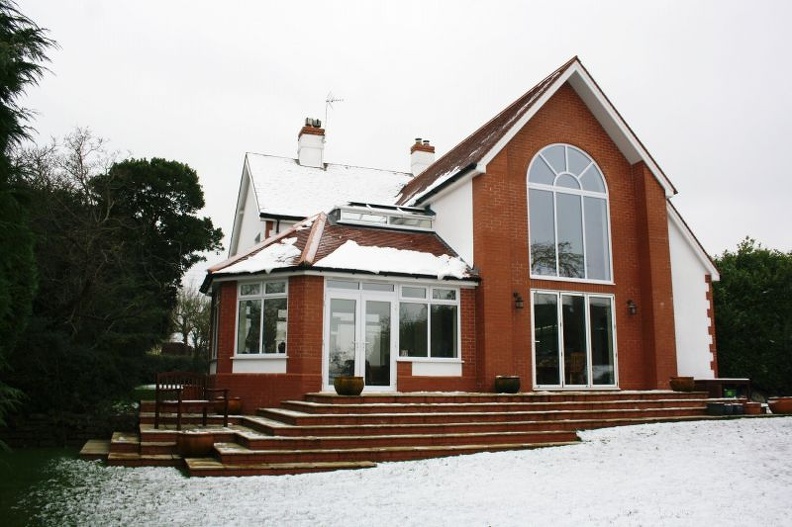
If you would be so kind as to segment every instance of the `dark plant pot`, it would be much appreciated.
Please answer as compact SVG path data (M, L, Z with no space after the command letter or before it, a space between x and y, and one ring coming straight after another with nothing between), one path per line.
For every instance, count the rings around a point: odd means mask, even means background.
M695 386L695 382L693 377L670 377L670 386L672 390L682 392L690 392L694 391Z
M732 407L731 408L731 413L734 415L743 415L744 413L744 406L741 404L732 404L728 406Z
M200 433L180 432L177 437L177 446L179 454L184 458L192 458L207 457L212 453L214 442L213 434Z
M339 376L334 378L334 387L337 394L345 396L359 396L362 392L364 388L364 378L359 376Z
M727 409L726 407L729 406L722 403L707 403L707 415L719 416L726 415Z
M518 393L520 389L520 376L496 376L495 381L495 392L498 393L510 393L508 394Z
M749 415L758 415L762 413L762 406L760 402L747 401L743 404L744 410L744 414Z
M768 404L770 409L773 414L792 414L792 397L781 397L777 398L772 398L768 400Z

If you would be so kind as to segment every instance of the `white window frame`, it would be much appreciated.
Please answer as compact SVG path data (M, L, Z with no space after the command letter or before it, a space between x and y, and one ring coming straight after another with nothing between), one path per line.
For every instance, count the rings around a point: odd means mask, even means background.
M424 362L459 362L461 358L461 288L450 286L440 285L434 286L418 284L403 284L398 286L398 309L400 313L402 303L419 304L425 304L427 308L427 357L411 356L401 353L403 352L400 340L400 320L397 320L397 331L399 346L399 355L397 360L401 361ZM432 305L450 305L456 307L456 329L454 353L452 357L437 357L432 355L431 342L432 316L431 310ZM423 288L426 292L425 298L410 297L403 294L405 288ZM433 293L438 290L444 290L453 291L455 296L454 300L435 299Z
M558 219L557 194L580 196L581 200L581 208L583 243L584 271L587 275L586 262L588 255L586 244L585 197L591 197L605 200L606 226L606 233L608 244L608 260L610 279L597 279L559 276L558 267L558 257L556 253L556 275L550 275L534 274L530 237L531 230L530 223L530 209L528 216L529 225L528 232L529 267L532 279L581 283L614 284L613 247L611 229L610 198L607 181L602 170L590 154L581 148L565 143L554 143L545 146L536 154L529 165L526 175L527 189L527 201L530 205L530 198L531 190L541 190L549 192L553 195L553 221L554 237L557 245L558 235ZM555 183L551 185L531 182L530 177L531 171L537 162L545 163L556 175L556 181L561 175L569 176L579 179L592 165L599 172L604 188L604 192L568 188L559 186ZM568 171L559 173L555 171L550 162L542 155L549 149L558 146L564 147L566 165L569 166L569 148L573 149L584 155L590 160L590 164L577 174Z
M234 358L286 358L288 351L288 302L289 282L287 278L282 279L257 281L242 281L237 284L236 320L235 329L235 339ZM280 339L275 352L265 352L262 348L264 344L264 333L263 331L265 323L264 318L265 311L264 306L265 300L282 298L286 299L286 319L285 321L286 331L283 339ZM259 321L259 352L240 353L239 332L239 326L242 314L240 307L241 303L246 300L261 300L261 315ZM267 284L284 283L284 291L277 293L267 293ZM259 285L259 292L255 294L243 294L243 287ZM282 352L278 350L281 343L285 346Z

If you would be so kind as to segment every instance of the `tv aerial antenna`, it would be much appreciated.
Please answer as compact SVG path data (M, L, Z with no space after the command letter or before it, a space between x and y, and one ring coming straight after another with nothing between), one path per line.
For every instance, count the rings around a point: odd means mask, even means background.
M325 102L326 103L325 110L325 127L327 130L328 124L328 109L332 109L334 103L339 102L344 102L344 99L337 97L330 91L327 96Z

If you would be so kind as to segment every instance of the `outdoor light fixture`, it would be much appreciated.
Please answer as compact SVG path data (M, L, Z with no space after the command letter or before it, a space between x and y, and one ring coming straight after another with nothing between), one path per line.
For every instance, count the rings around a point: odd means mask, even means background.
M524 305L524 301L520 294L517 292L513 292L513 296L516 310L517 309L523 309Z
M631 299L627 301L627 305L628 311L630 315L634 315L637 314L638 307L632 299Z

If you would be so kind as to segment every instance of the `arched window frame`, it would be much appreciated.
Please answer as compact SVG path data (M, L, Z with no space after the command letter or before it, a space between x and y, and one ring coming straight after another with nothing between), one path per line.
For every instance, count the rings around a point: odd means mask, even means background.
M594 159L584 150L566 143L554 143L544 147L533 157L526 175L528 192L529 234L529 246L532 278L565 281L602 283L613 284L613 268L609 195L607 182L602 171ZM574 247L566 254L568 261L565 269L560 253L559 234L559 195L562 201L573 196L578 198L579 207L581 254L575 253ZM535 248L534 243L545 243L544 256L546 260L552 258L553 267L547 265L543 267L535 261L542 247ZM544 237L549 238L550 219L552 223L552 242L548 239L541 242L533 240L536 229L545 228ZM593 205L596 201L603 204L600 214L600 222L605 224L599 229L587 231L587 221L591 229L597 226L596 211ZM600 237L599 252L588 238L596 236ZM535 199L536 210L532 212L532 192ZM559 148L563 148L563 167L559 155ZM540 209L540 197L546 210L550 206L550 211ZM582 263L577 263L576 258L582 258ZM594 268L594 262L598 262L599 268ZM542 183L536 179L546 179ZM571 188L576 183L578 188ZM549 182L551 174L553 181Z

